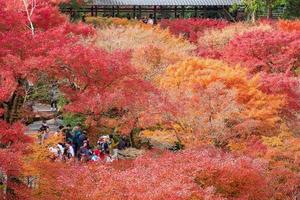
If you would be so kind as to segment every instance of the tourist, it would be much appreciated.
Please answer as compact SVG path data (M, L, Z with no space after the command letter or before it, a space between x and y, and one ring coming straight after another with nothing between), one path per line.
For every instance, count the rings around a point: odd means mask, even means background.
M75 156L75 152L71 142L67 143L66 142L66 146L67 152L66 150L67 154L67 158L70 160L73 160Z
M44 141L47 136L47 135L49 131L50 130L48 125L45 119L44 121L43 119L42 124L42 125L39 130L39 136L38 136L40 140L40 144L44 144Z
M64 160L65 150L65 144L61 143L59 143L57 144L58 152L58 157L60 160Z
M78 145L80 149L81 145L82 147L84 143L87 143L87 146L90 150L90 147L88 139L86 135L86 132L84 131L82 131L80 135L78 137Z
M57 111L58 107L57 104L59 95L57 85L55 84L53 84L51 90L50 90L51 106L51 111Z
M145 24L149 23L148 22L148 20L146 16L145 15L142 19L142 22Z
M46 121L47 120L42 120L42 124L39 130L42 132L42 131L46 131L49 130L49 127Z
M56 160L59 155L58 150L59 152L58 148L54 147L49 147L49 150L51 154L50 159L54 161L55 160Z
M71 126L70 124L66 124L68 125L62 130L65 138L65 142L68 143L69 142L73 142L73 137L72 133Z
M122 150L126 148L126 140L124 136L122 138L121 136L118 144L118 150Z
M78 155L78 152L81 146L80 140L79 138L82 133L81 129L81 125L80 124L76 124L78 125L74 127L72 131L73 137L73 143L75 154L76 155Z
M147 24L152 25L154 24L153 15L151 13L148 20L147 19Z
M101 151L97 148L95 148L95 151L94 149L93 154L91 158L92 161L98 161L100 158Z
M92 153L90 150L90 148L89 150L86 142L85 142L82 147L80 147L79 153L80 157L80 161L82 162L86 162L90 160Z
M104 136L100 137L97 143L98 147L99 145L100 151L104 154L109 154L109 148L108 141L108 137Z
M63 131L64 127L65 126L61 125L59 126L59 130L54 133L54 136L58 137L58 136L62 135L63 136L64 135Z

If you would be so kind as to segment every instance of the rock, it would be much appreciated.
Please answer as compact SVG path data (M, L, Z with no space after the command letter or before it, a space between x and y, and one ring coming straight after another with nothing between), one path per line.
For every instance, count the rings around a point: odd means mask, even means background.
M33 111L34 112L51 112L51 106L46 104L36 103L34 103L33 107L32 105Z
M149 146L149 147L162 150L166 150L171 148L175 145L167 142L165 142L156 140L156 139L144 137L143 139L142 137L141 143L144 144L148 144Z
M141 149L131 148L127 148L123 150L119 150L118 155L119 159L134 159L138 157L139 156L143 155L145 152L145 150Z

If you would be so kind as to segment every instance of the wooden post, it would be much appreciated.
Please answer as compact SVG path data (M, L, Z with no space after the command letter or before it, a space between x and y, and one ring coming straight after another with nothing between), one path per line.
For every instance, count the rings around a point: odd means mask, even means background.
M120 10L118 5L117 7L117 16L118 18L120 14Z
M115 17L115 8L116 7L112 6L112 17Z
M154 19L154 24L158 23L157 22L157 6L154 6L154 17L153 15Z
M185 7L183 6L181 6L181 13L183 19L185 16Z
M136 6L133 6L133 19L137 18L136 17Z
M95 6L95 16L97 17L98 10L98 6L96 4Z
M94 15L94 10L93 12L94 6L92 6L90 7L91 13L92 18Z
M175 6L174 9L174 18L177 18L177 6Z
M142 18L142 8L143 7L139 6L139 18Z
M198 16L198 8L199 7L195 6L194 11L195 12L194 15L196 19Z

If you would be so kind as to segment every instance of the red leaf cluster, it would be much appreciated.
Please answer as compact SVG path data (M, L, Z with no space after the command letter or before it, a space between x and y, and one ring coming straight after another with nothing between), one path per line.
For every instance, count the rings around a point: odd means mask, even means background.
M56 181L51 190L41 191L36 197L45 199L48 195L53 199L58 199L61 195L66 199L70 199L74 198L73 194L76 193L76 199L147 199L151 200L166 199L208 199L213 200L220 199L269 199L271 195L267 180L264 176L265 175L265 167L262 162L245 157L238 158L211 148L199 148L201 149L188 150L178 153L173 153L167 152L161 153L157 152L148 154L128 163L124 163L124 167L109 165L93 164L86 166L77 166L61 167L54 164L40 166L41 174L48 169L51 171L51 176L41 177L50 182Z
M160 27L165 28L163 29L169 28L170 32L176 35L182 35L187 38L192 42L197 42L197 39L202 35L205 30L214 29L221 29L225 27L225 26L229 24L227 21L216 20L210 19L177 19L173 20L162 20L160 23Z

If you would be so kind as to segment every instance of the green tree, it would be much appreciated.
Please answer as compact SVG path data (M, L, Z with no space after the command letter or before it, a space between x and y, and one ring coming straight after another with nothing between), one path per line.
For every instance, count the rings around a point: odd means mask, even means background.
M298 0L282 0L282 3L285 7L284 17L287 18L300 18L300 1Z

